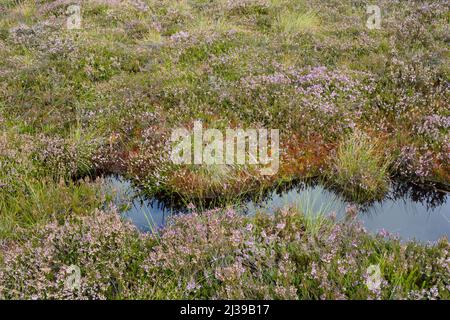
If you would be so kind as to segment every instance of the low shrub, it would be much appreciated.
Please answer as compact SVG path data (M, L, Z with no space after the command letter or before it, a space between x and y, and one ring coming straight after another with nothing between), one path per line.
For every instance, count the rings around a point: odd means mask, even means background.
M22 245L17 245L6 250L0 270L0 294L2 298L48 299L52 298L103 299L139 298L166 299L332 299L449 298L449 242L443 239L437 244L425 246L414 242L404 243L385 234L374 236L366 234L363 228L349 219L344 223L338 223L326 218L313 220L292 209L284 209L273 215L260 214L252 217L242 216L231 210L212 210L201 213L194 212L174 218L164 230L153 234L140 234L128 223L122 221L116 211L95 211L91 216L68 220L64 224L52 223ZM80 268L80 287L67 288L67 282L71 275L67 273L72 264ZM370 268L380 268L380 278L374 278Z

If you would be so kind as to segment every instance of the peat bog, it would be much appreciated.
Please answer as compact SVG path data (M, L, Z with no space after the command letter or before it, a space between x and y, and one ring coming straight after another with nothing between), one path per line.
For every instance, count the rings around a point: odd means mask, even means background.
M43 0L2 0L0 4L0 299L448 299L450 295L449 197L450 177L449 39L448 34L449 7L448 0L408 1L283 0L125 0L65 1ZM227 132L276 132L278 154L272 145L242 162L203 161L173 161L173 132L190 132L201 122L202 130L224 138ZM262 174L261 154L275 158L273 175ZM192 143L192 151L217 145L204 136ZM68 288L65 281L74 267L79 269L77 286ZM380 271L375 282L371 277L373 268Z

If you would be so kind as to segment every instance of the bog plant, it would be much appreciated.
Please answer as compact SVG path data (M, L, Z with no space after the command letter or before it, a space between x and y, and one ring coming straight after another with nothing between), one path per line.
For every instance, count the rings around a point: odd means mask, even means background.
M115 209L94 212L88 216L49 224L21 246L14 245L6 249L0 271L0 298L49 299L60 298L83 299L122 299L126 298L177 299L399 299L449 299L449 242L443 239L433 246L419 245L413 242L405 243L385 234L376 236L369 235L351 219L341 223L325 218L313 222L295 209L284 208L273 216L262 213L254 217L244 217L231 210L216 210L197 212L174 218L160 233L140 234L127 222L121 220ZM71 289L65 286L71 266L79 266L81 275L78 287ZM380 271L379 286L368 286L371 275L369 271L376 264Z
M448 298L448 251L445 241L429 247L413 243L403 244L394 239L372 238L355 227L313 222L298 214L251 218L213 212L182 217L157 236L140 236L106 209L106 197L89 175L119 173L150 192L192 200L227 199L230 203L286 182L314 177L327 180L356 203L382 198L393 178L449 190L448 1L376 1L381 13L380 29L366 27L373 14L362 1L326 0L193 0L189 1L119 0L74 1L80 5L81 26L68 29L68 1L0 0L0 259L7 261L1 267L0 294L7 298L126 298L208 298L212 297L329 298ZM197 119L209 128L280 128L280 164L276 175L265 177L248 165L174 165L170 160L170 132L175 128L190 128ZM79 266L84 280L77 294L62 290L64 274L71 265ZM363 286L366 269L377 264L384 278L380 291L372 292ZM92 259L97 256L103 275L98 275ZM98 218L90 216L98 209Z

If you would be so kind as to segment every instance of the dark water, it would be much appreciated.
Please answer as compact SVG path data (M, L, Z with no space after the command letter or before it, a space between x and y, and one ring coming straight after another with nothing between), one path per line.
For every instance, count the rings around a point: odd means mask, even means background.
M368 231L374 233L384 230L399 237L404 240L435 241L444 236L450 237L450 201L448 193L414 188L402 185L393 187L385 200L361 208L358 217ZM335 213L338 219L345 217L345 210L349 203L339 196L319 185L306 185L294 187L280 192L274 191L266 196L263 201L248 201L236 209L246 214L253 214L259 210L271 213L285 206L297 207L306 214L314 215ZM117 195L115 201L118 206L124 207L123 216L131 221L143 232L150 231L163 226L171 215L188 211L188 208L178 209L154 198L148 199L139 194L138 190L134 188L130 182L119 177L106 177L106 183L115 190Z

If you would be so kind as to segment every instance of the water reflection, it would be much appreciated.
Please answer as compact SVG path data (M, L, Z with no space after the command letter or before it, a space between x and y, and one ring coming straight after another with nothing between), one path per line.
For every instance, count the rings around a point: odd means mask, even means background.
M114 203L121 209L123 217L132 221L140 231L145 232L154 231L155 229L163 227L167 223L167 218L174 214L181 212L166 203L155 198L148 199L144 196L139 191L130 181L118 176L109 176L105 178L106 185L113 191L115 196Z
M435 241L444 236L450 237L450 203L448 193L426 189L420 189L410 185L395 184L385 200L362 207L358 217L368 231L374 233L384 230L397 235L402 239L415 239L421 241ZM345 208L350 204L338 195L320 185L310 185L300 184L289 188L270 192L258 201L248 200L236 209L245 214L253 214L259 211L272 213L281 208L288 206L295 207L307 214L315 214L320 213L329 214L334 211L337 217L342 219L345 215ZM166 201L160 201L156 198L148 199L139 194L138 189L134 188L130 182L119 177L106 177L107 183L118 192L115 201L117 205L124 206L123 216L133 222L140 230L145 232L164 226L169 216L179 213L187 212L188 210Z

